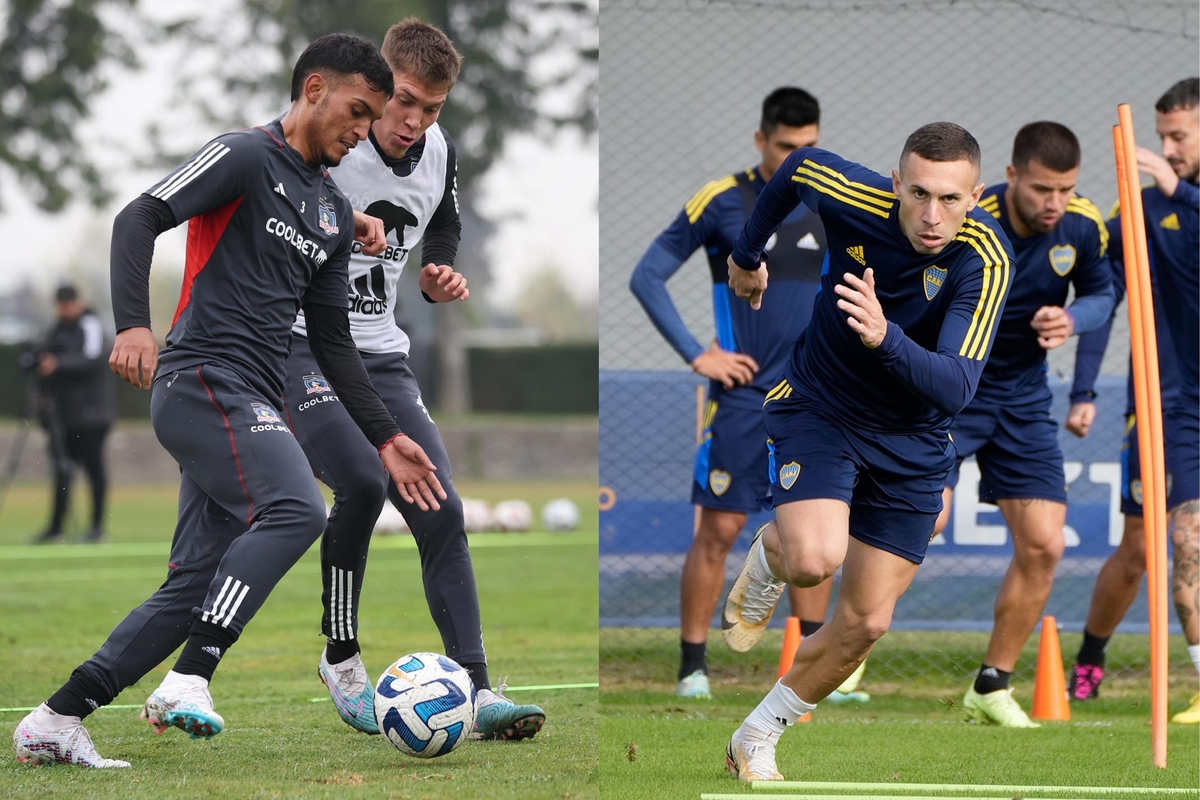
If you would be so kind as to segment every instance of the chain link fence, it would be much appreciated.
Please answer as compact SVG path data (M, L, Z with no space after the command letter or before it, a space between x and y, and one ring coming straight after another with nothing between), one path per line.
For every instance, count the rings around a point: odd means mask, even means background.
M1198 8L1194 0L1063 0L1042 2L946 0L923 2L716 0L606 0L602 3L604 135L601 140L600 460L601 464L601 666L607 679L673 680L678 639L678 578L692 534L693 510L689 503L697 408L697 379L657 333L627 287L631 271L647 247L695 191L708 182L758 163L753 141L762 98L779 85L799 85L815 94L822 104L821 145L888 175L910 130L935 119L955 120L973 132L983 148L983 181L1002 181L1016 130L1028 121L1051 118L1072 128L1084 148L1078 191L1107 212L1117 196L1110 135L1119 102L1132 103L1138 144L1157 149L1153 104L1170 85L1198 72ZM895 629L967 637L975 662L955 666L955 659L929 657L919 646L883 657L893 638L883 640L870 670L881 681L909 679L913 674L967 674L981 657L996 591L1012 550L998 510L976 502L974 462L966 463L949 531L937 542L895 614ZM1061 435L1070 490L1067 548L1046 613L1056 615L1066 632L1082 630L1097 570L1121 537L1119 470L1129 333L1122 307L1101 372L1097 423L1085 441ZM668 287L686 323L702 344L714 338L711 278L699 252L673 278ZM1058 421L1063 420L1075 356L1072 343L1052 353L1049 376ZM1109 670L1140 671L1147 661L1141 647L1122 648ZM758 517L751 519L727 563L727 586L736 574ZM1144 591L1119 631L1143 632L1147 619ZM1069 662L1078 637L1066 636L1063 646Z

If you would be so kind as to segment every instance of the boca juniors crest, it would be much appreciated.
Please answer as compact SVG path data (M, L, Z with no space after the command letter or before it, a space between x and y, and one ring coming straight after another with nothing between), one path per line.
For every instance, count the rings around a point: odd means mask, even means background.
M720 496L724 494L728 489L731 483L731 475L727 472L719 470L712 470L709 475L709 484L712 491L715 495Z
M335 235L339 233L339 228L337 225L336 212L334 206L323 197L319 199L318 210L318 224L322 231L329 235Z
M786 490L791 488L795 483L798 478L801 471L801 466L795 462L790 462L779 469L779 482L781 487Z
M947 277L947 271L934 265L924 269L923 280L924 290L927 300L932 300L939 291Z
M1057 275L1064 277L1070 272L1074 265L1076 260L1076 251L1074 247L1070 245L1061 245L1050 248L1049 252L1049 258L1051 266Z
M303 377L303 382L306 389L306 393L310 395L316 393L331 392L332 388L326 379L319 375L311 374Z

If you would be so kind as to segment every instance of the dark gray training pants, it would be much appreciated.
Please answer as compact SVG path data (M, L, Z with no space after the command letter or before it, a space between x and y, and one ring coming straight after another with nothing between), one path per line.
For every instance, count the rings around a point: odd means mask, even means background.
M321 373L304 338L296 336L289 356L285 400L289 422L316 476L334 491L335 501L321 544L323 592L322 632L333 641L357 638L360 593L372 530L388 496L409 525L418 546L427 605L441 635L446 654L460 663L485 664L479 605L460 499L454 489L450 462L436 426L422 402L417 382L403 354L361 354L374 386L402 431L422 447L437 468L436 474L448 497L437 511L422 512L414 505L405 503L383 469L377 452L356 426Z
M186 641L193 625L220 629L219 635L234 641L283 576L317 539L325 524L325 504L302 451L273 402L254 389L235 371L222 365L208 364L159 376L154 383L151 412L155 435L182 468L178 522L173 539L167 579L153 595L124 619L82 669L111 692L102 705L149 672Z

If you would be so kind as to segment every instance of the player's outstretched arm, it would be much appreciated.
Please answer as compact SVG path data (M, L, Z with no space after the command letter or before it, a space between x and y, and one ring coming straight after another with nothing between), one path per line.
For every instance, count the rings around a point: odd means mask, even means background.
M423 511L440 509L439 499L445 500L447 496L436 476L436 468L419 445L403 435L373 386L351 336L347 309L308 301L304 306L309 344L317 364L336 392L350 416L379 452L383 464L406 502L414 503Z
M120 377L139 389L150 389L157 365L158 348L151 330L149 291L149 276L155 240L159 234L175 226L175 216L167 202L143 193L127 205L115 218L110 249L110 288L117 334L109 361L110 368Z

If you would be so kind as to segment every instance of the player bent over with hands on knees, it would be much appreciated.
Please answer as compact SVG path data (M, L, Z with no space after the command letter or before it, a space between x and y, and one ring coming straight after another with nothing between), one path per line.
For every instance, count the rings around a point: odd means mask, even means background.
M763 191L730 256L730 285L756 309L768 284L760 254L772 231L800 201L820 213L828 239L829 265L806 332L797 341L784 374L768 394L764 410L770 452L775 520L760 528L726 603L722 629L731 648L745 652L759 639L785 584L813 586L843 568L842 584L830 621L798 647L792 667L733 734L726 752L727 768L743 781L783 779L776 766L775 747L784 731L849 677L890 625L893 609L923 560L941 504L941 491L956 454L948 436L950 420L971 402L992 343L1010 283L1011 247L995 218L975 207L982 191L979 146L969 132L954 123L923 125L908 138L891 180L826 151L803 148L789 156Z
M468 299L467 280L453 268L460 236L454 144L436 120L457 77L462 58L442 30L410 17L389 28L381 51L391 70L395 91L364 142L330 170L333 179L359 211L382 218L387 248L375 257L356 248L348 266L349 328L370 379L396 424L425 450L435 465L444 494L439 508L423 509L393 491L377 466L371 442L362 435L313 356L307 315L302 311L295 321L284 394L289 421L315 475L333 489L335 502L321 542L322 630L327 642L317 668L343 721L368 735L378 733L374 709L374 685L362 661L358 639L359 600L373 527L389 495L408 523L418 546L426 599L448 655L468 671L478 692L479 710L472 739L525 739L537 734L546 716L537 705L512 703L489 684L478 597L460 500L454 489L449 460L437 428L421 400L420 388L407 361L410 339L394 322L398 281L412 249L420 242L425 263L417 282L429 303Z
M129 763L100 757L80 721L151 671L181 644L184 648L172 669L146 702L141 716L158 731L177 726L195 738L219 734L225 722L214 709L208 684L218 664L278 582L324 530L325 504L280 405L292 323L303 305L313 354L406 501L435 510L446 496L423 449L401 433L371 384L350 334L346 305L347 267L356 235L378 253L384 232L379 224L354 218L350 203L330 178L325 165L334 166L363 139L393 93L392 73L372 43L359 37L333 33L316 40L300 55L292 75L292 105L285 115L262 126L219 136L173 173L128 205L113 223L111 266L117 337L109 365L136 388L152 388L152 422L158 439L182 467L179 512L166 579L157 592L120 622L97 653L73 672L67 683L17 725L13 738L18 760L122 768ZM189 244L183 289L166 347L159 354L150 327L148 279L155 237L188 220Z
M1056 422L1051 417L1052 396L1046 381L1046 352L1065 343L1071 335L1095 330L1111 316L1114 298L1107 255L1109 236L1098 208L1075 193L1081 153L1077 138L1066 126L1042 120L1023 126L1015 138L1006 182L986 188L978 206L994 216L1012 243L1015 254L1012 284L993 347L973 400L953 421L950 432L958 457L947 482L935 535L945 530L960 466L966 457L975 454L982 474L978 499L998 505L1012 534L1014 554L995 600L994 626L980 670L962 703L969 720L1015 728L1038 728L1013 697L1009 680L1022 650L1043 613L1065 545L1066 482ZM1074 286L1075 300L1065 309L1069 286Z

